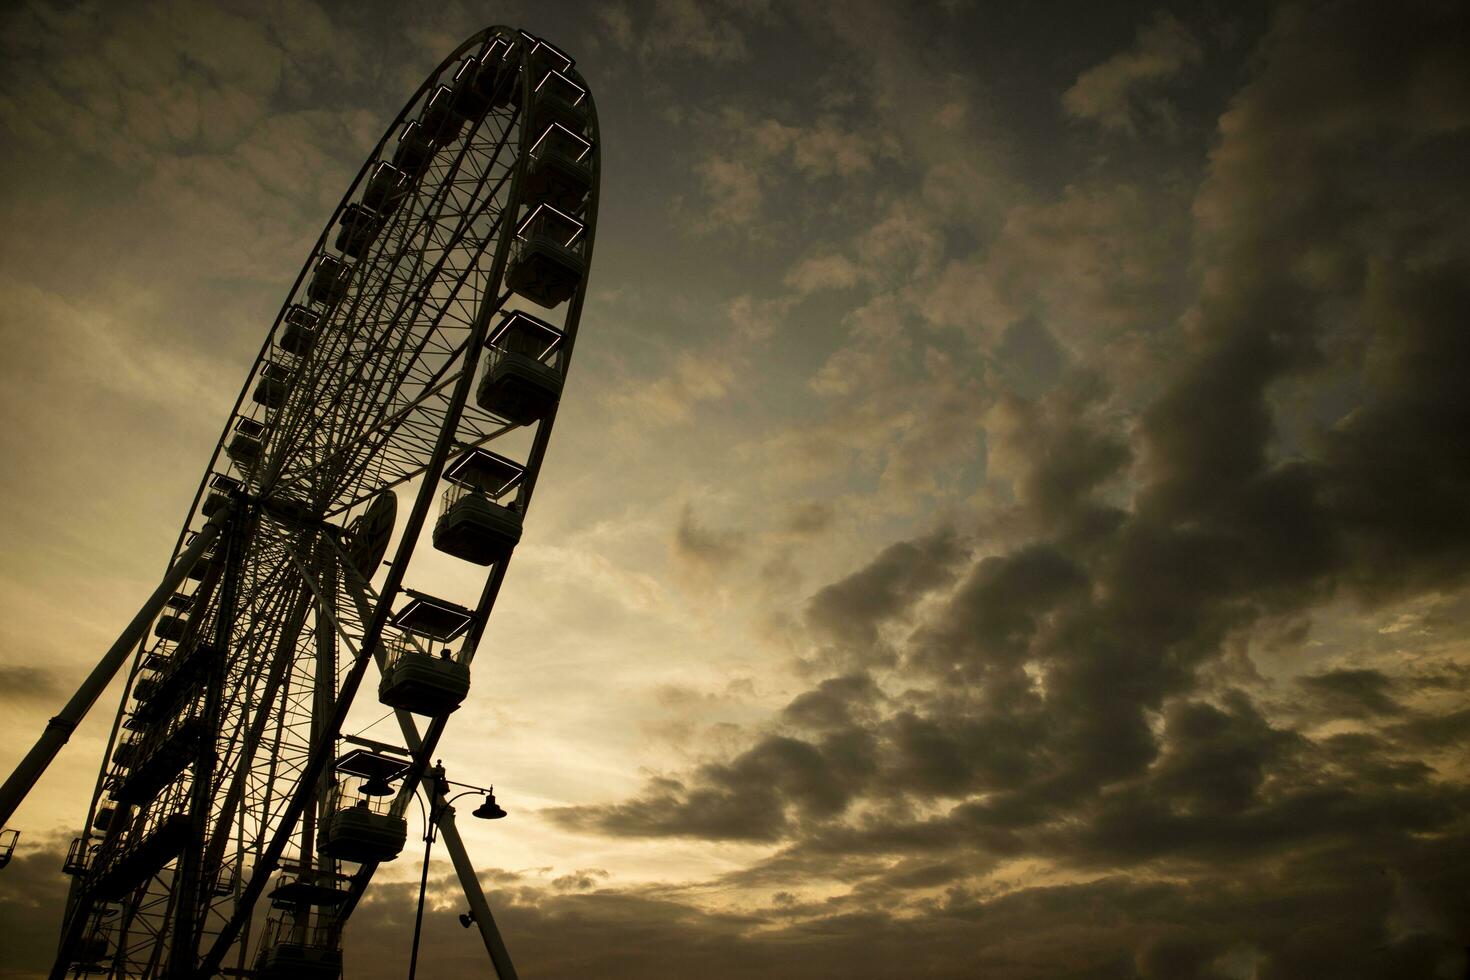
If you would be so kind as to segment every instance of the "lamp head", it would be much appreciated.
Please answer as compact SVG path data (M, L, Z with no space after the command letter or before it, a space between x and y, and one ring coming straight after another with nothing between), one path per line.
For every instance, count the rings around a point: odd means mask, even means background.
M468 929L476 921L472 912L461 913L458 917L458 919L463 928Z
M499 819L507 816L507 812L497 804L493 789L487 793L483 803L473 811L472 816L481 819Z

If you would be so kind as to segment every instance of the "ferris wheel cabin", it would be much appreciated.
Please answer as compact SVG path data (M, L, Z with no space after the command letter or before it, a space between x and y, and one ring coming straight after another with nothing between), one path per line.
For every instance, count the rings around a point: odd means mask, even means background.
M269 409L276 410L284 406L289 396L295 373L293 369L283 364L268 360L262 364L258 382L251 396L255 402Z
M545 308L552 308L572 298L585 275L586 264L582 254L580 241L584 227L581 222L551 205L544 203L536 206L517 228L512 257L507 267L506 284L517 294Z
M589 107L586 90L559 69L551 68L544 73L533 89L533 106L530 114L531 128L537 130L555 122L577 131L583 131L589 122Z
M318 846L323 854L341 860L363 863L392 861L400 853L406 840L407 826L405 818L393 812L390 799L395 793L391 783L408 771L409 764L405 761L362 749L354 749L337 760L336 769L338 780L328 799L327 814L319 829Z
M324 255L319 261L308 284L307 293L309 300L327 307L333 307L340 303L346 296L352 272L352 266L331 255Z
M473 120L484 116L492 106L504 104L504 97L497 103L497 86L500 80L501 57L499 53L492 54L494 44L482 58L468 57L462 61L452 80L453 104L455 111L466 119Z
M339 885L346 877L333 872L304 870L291 864L269 895L270 906L255 963L254 977L258 980L337 980L341 975L343 954L332 932L333 910L347 901L351 893Z
M244 485L239 481L224 474L215 473L210 480L210 491L201 507L201 511L206 518L212 517L228 507L233 496L241 492Z
M551 121L533 143L528 153L529 158L524 190L528 200L548 203L567 213L579 211L591 188L592 176L590 161L592 143L559 121Z
M419 122L423 133L435 147L441 147L455 141L459 136L468 118L457 109L454 91L449 86L439 85L422 110Z
M375 167L363 193L363 205L384 218L389 217L401 203L407 191L407 181L403 172L387 162L380 162Z
M218 540L210 545L207 549L186 572L186 580L202 582L207 578L211 570L215 568ZM210 485L221 489L230 486L238 487L243 486L240 482L222 474L216 474ZM191 529L185 536L184 541L185 546L192 544L198 532ZM230 451L226 446L226 455Z
M8 829L0 832L0 869L9 864L13 856L20 833L18 829Z
M502 314L502 320L487 341L486 369L477 390L476 399L479 406L492 414L518 425L528 425L546 417L559 403L564 379L559 368L548 361L560 349L564 336L560 330L542 320L519 311Z
M406 840L406 820L391 813L386 804L371 800L365 796L359 796L355 803L345 804L347 797L340 793L332 799L333 811L325 820L318 840L322 853L337 859L359 863L391 861L399 855Z
M193 596L176 592L166 600L166 605L171 611L160 616L155 626L155 635L166 640L177 642L183 639L187 628L187 614L193 604Z
M462 606L412 590L405 590L412 598L390 621L401 633L384 642L384 659L378 697L383 704L418 714L437 717L451 713L462 704L470 688L470 668L447 645L463 635L473 623L473 613Z
M418 121L409 121L402 130L392 160L393 166L402 172L410 180L416 180L427 166L435 151L433 142Z
M356 259L362 259L368 248L381 230L385 223L385 218L364 204L352 203L343 210L338 234L335 243L338 250Z
M516 85L515 80L518 75L518 66L510 58L516 43L515 39L502 35L494 39L480 58L470 99L481 98L491 107L501 108L509 103Z
M236 464L242 472L250 472L258 463L263 451L266 426L259 422L248 418L241 418L237 421L234 433L226 447L226 453Z
M285 326L277 341L278 346L287 353L300 357L308 355L315 345L317 327L321 316L308 308L298 305L291 305L284 318Z
M320 927L301 930L305 935L297 939L294 917L268 917L266 928L263 932L253 974L256 980L338 980L342 973L343 953L339 947L320 934L324 929Z
M487 565L509 558L522 535L522 517L517 500L503 505L499 500L518 489L525 474L524 466L497 454L478 448L461 455L445 472L444 477L449 484L441 501L441 512L433 532L434 549L479 565Z

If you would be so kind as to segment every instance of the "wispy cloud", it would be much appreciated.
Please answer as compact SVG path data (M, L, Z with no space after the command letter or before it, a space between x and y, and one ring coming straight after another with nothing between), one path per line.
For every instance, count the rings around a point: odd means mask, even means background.
M1092 121L1106 129L1135 134L1147 123L1174 126L1173 110L1160 91L1164 84L1201 61L1203 52L1200 42L1187 26L1167 11L1159 11L1149 23L1141 26L1131 47L1082 72L1062 96L1062 103L1068 113L1075 118Z

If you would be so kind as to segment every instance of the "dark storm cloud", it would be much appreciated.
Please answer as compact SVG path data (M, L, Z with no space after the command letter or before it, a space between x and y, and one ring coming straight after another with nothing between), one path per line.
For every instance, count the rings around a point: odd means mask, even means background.
M1419 262L1375 260L1368 270L1363 312L1376 329L1366 378L1374 396L1326 433L1319 499L1339 529L1341 545L1353 562L1345 573L1354 588L1373 599L1447 588L1463 581L1470 563L1470 453L1465 452L1465 433L1470 430L1470 405L1463 382L1470 365L1470 284L1470 258L1463 254L1429 271L1411 268Z
M868 674L850 674L826 679L810 690L800 695L786 706L782 714L783 719L797 727L821 731L850 728L860 720L865 720L874 704L882 700L882 692Z
M1347 5L1315 17L1294 8L1285 12L1267 49L1275 56L1221 122L1225 135L1195 207L1212 272L1200 304L1202 349L1145 417L1143 433L1150 478L1143 512L1171 523L1205 520L1215 527L1221 559L1286 600L1334 575L1375 596L1452 585L1465 575L1470 537L1470 460L1459 448L1470 407L1457 380L1470 360L1470 343L1462 327L1469 307L1463 230L1437 196L1454 188L1436 186L1410 205L1382 184L1392 151L1418 163L1454 150L1444 137L1470 122L1462 95L1470 80L1451 52L1467 41L1463 12L1421 4L1405 17L1381 8ZM1335 313L1350 317L1363 355L1364 402L1321 431L1318 453L1292 462L1277 462L1271 386L1332 367L1323 346L1338 323ZM1385 227L1381 216L1394 207L1413 213L1412 227Z
M1323 702L1328 713L1335 717L1364 717L1402 713L1404 709L1392 696L1393 680L1380 671L1368 669L1340 669L1298 678L1296 682L1310 694Z
M1103 894L1150 915L1095 941L1117 958L1081 955L1055 976L1396 976L1455 969L1465 939L1465 832L1470 796L1459 769L1433 767L1415 753L1464 735L1463 710L1410 716L1412 697L1433 687L1404 669L1321 667L1288 683L1311 719L1383 727L1316 735L1267 714L1262 694L1221 683L1209 670L1268 617L1300 615L1332 600L1358 609L1460 589L1470 576L1470 330L1470 243L1462 223L1464 132L1470 124L1470 67L1458 54L1470 41L1464 9L1429 3L1397 8L1331 4L1282 7L1257 54L1256 72L1226 111L1194 209L1199 296L1187 316L1188 353L1172 362L1135 429L1119 424L1110 393L1085 376L1033 398L1003 397L991 413L994 468L1010 479L1031 542L972 563L948 533L894 545L807 603L809 635L842 673L795 697L779 720L812 738L771 731L729 763L708 764L627 803L557 812L563 824L608 833L780 841L781 851L732 881L878 880L892 863L927 854L934 888L946 881L945 860L1026 857L1078 872L1116 869L1188 882L1029 889L1012 900L1036 903L1027 923L1069 919L1048 901ZM978 906L956 886L922 925ZM1176 71L1192 59L1182 48L1140 79ZM837 736L862 749L849 760L831 750ZM1138 481L1128 505L1117 485L1129 474ZM1407 166L1420 178L1412 188L1396 179ZM1101 928L1115 906L1085 916ZM987 921L1011 900L984 902Z
M1244 694L1233 690L1222 695L1223 707L1197 702L1175 702L1165 714L1163 739L1167 748L1151 774L1149 785L1190 813L1237 812L1255 801L1269 772L1278 771L1281 758L1293 749L1297 741L1293 734L1273 728Z
M1140 28L1131 48L1082 73L1062 97L1064 107L1073 117L1092 120L1106 128L1135 132L1144 121L1173 125L1173 114L1169 103L1151 90L1202 59L1201 46L1189 28L1167 12L1161 10L1150 23Z
M950 582L965 552L954 531L944 528L923 538L890 546L865 568L817 592L807 604L806 621L815 633L829 638L840 647L839 656L858 664L890 656L880 642L879 629L884 623L904 613L919 597Z
M58 701L67 693L58 677L48 669L34 666L0 665L0 690L4 691L7 697L17 701L36 703Z
M543 812L564 827L628 836L686 836L722 840L776 841L804 821L835 817L844 811L854 792L873 772L872 738L864 733L850 728L812 741L771 734L727 763L713 763L700 767L687 782L668 778L652 780L643 796L623 803L606 806L558 808Z
M1410 745L1432 748L1446 748L1463 744L1470 736L1470 707L1461 710L1439 715L1428 715L1390 727L1386 730L1396 738L1402 739Z
M25 839L10 863L0 873L0 977L29 978L43 975L49 969L55 954L70 880L60 871L66 852L65 844L53 844L32 850Z
M593 868L591 869L580 869L571 873L557 877L550 883L553 889L559 891L587 891L597 887L610 876L606 870Z
M990 457L993 471L1013 478L1014 493L1042 534L1085 539L1115 528L1122 514L1096 499L1097 492L1120 474L1133 458L1126 440L1099 416L1109 392L1099 375L1078 369L1063 377L1055 388L1032 400L1013 394L1002 395L988 415L989 433L996 442Z
M967 576L914 641L908 662L913 668L963 684L979 682L993 676L1010 673L1027 659L1046 615L1065 602L1085 596L1090 582L1084 570L1053 547L1037 544L1003 556L986 557L974 565Z
M496 917L516 959L549 980L578 977L704 976L711 980L764 975L804 980L837 976L912 976L921 960L924 975L941 978L988 976L1038 980L1060 976L1120 980L1222 980L1244 976L1280 980L1320 975L1362 980L1459 975L1465 953L1443 937L1425 906L1470 911L1438 849L1413 846L1388 854L1327 853L1284 869L1249 869L1233 882L1103 878L1086 883L1031 888L988 899L954 883L943 866L918 865L886 878L896 888L818 904L776 900L768 907L740 915L706 912L675 892L608 885L590 893L565 894L531 884L490 893ZM387 976L406 959L416 882L376 887L353 919L348 968L353 975ZM462 930L453 916L461 901L451 878L434 878L419 967L425 976L465 975L483 969L484 954L473 931ZM920 908L922 914L899 917L888 914L906 876L914 883L946 888ZM1466 856L1467 841L1460 839L1451 853ZM1278 887L1280 873L1290 875L1291 888Z
M763 975L808 980L838 976L910 976L921 957L925 975L940 978L991 976L1036 980L1061 976L1119 980L1215 980L1250 975L1266 980L1294 980L1323 971L1346 980L1398 980L1405 977L1458 976L1464 953L1438 935L1424 905L1470 912L1439 852L1421 847L1375 858L1347 853L1324 854L1311 865L1291 867L1296 885L1285 891L1270 887L1275 871L1257 869L1230 883L1173 881L1135 882L1116 876L1073 885L1034 888L987 899L951 882L943 866L920 865L886 879L900 890L905 882L949 887L915 916L893 917L883 894L864 894L860 900L771 907L746 914L711 913L666 890L609 885L572 894L514 876L482 870L480 880L502 882L488 892L496 920L518 965L548 980L597 977L700 976L720 980ZM347 975L374 978L401 975L407 963L418 883L380 882L369 893L348 927ZM452 876L431 876L418 973L426 977L481 975L486 967L479 935L455 921L465 903ZM7 923L32 923L28 931L8 933L1 976L31 977L49 966L57 925L52 916L32 921L6 900ZM65 887L66 878L43 861L26 877L36 901ZM26 867L17 860L0 884L12 896L10 872ZM1454 853L1467 854L1463 839Z

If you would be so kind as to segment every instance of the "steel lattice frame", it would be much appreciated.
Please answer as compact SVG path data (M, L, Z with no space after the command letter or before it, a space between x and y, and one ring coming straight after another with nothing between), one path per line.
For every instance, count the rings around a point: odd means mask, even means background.
M513 234L529 201L522 201L537 59L561 53L526 33L495 26L467 40L426 79L374 148L314 246L252 368L194 499L173 559L211 519L203 512L216 476L239 481L231 503L212 518L222 528L180 637L144 642L135 655L79 845L68 925L55 975L215 976L223 965L247 969L260 923L251 913L270 875L283 864L338 871L338 863L313 852L314 825L325 805L323 787L342 725L400 591L447 461L464 450L516 432L526 470L518 500L525 513L548 442L555 410L528 429L487 413L469 397L494 314L514 306L504 280ZM431 161L353 269L346 298L327 311L307 298L311 277L323 257L339 257L332 236L399 134L467 57L481 59L496 43L507 45L505 84L520 86L519 95L466 122L459 136L436 149ZM381 493L418 482L386 575L375 589L353 566L349 526ZM163 747L179 730L202 731L202 750L161 789L132 805L109 800L130 772L116 759ZM155 667L211 644L224 652L197 693L162 718L147 715L136 695ZM185 840L177 856L126 894L109 898L98 883L162 832ZM598 131L589 91L586 136L591 145L592 187L579 219L582 258L590 262L597 207ZM305 355L288 353L281 343L293 305L321 311L315 347ZM462 655L471 659L506 571L504 560L489 566ZM442 716L430 723L393 805L401 814L445 727ZM253 467L237 464L226 450L243 418L264 427L264 453ZM570 300L554 312L564 336L555 367L566 374L586 287L585 275ZM316 927L337 938L376 866L351 866L351 899ZM275 363L292 369L294 382L279 409L250 398ZM112 822L94 844L91 827L102 806L116 806ZM91 964L77 949L104 939L111 958ZM568 60L565 73L585 88Z

